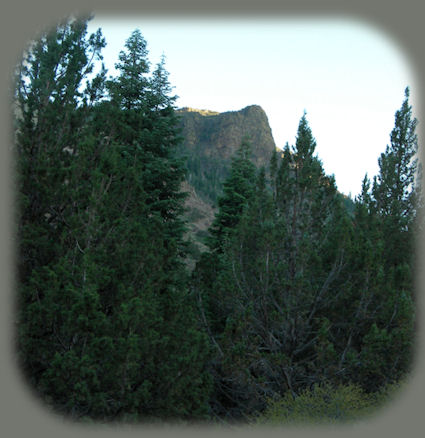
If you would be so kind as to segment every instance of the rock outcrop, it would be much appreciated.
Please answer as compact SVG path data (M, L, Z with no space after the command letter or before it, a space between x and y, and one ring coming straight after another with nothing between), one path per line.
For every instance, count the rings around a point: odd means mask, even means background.
M183 108L177 111L181 119L182 133L184 140L178 153L185 158L187 170L187 183L184 188L189 194L186 205L188 209L187 217L190 228L191 238L196 242L199 249L204 249L198 244L205 236L207 230L213 219L217 199L221 192L223 183L229 172L232 158L244 139L248 140L251 146L253 163L258 167L267 166L275 145L267 117L263 109L257 105L251 105L239 111L232 111L220 113L207 110L200 110L189 108Z
M218 113L206 110L199 110L188 108L179 109L178 113L181 117L185 142L185 149L189 152L200 153L205 156L217 158L229 162L245 137L251 142L253 162L258 166L267 165L275 145L267 117L263 109L257 105L251 105L239 111L233 111Z

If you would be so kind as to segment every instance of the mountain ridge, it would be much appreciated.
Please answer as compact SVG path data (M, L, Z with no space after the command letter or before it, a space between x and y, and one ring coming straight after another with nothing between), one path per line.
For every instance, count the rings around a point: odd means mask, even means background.
M205 237L214 217L215 207L222 190L222 185L229 173L232 159L244 139L251 144L252 161L257 168L268 165L273 151L276 147L265 111L258 105L253 104L236 111L217 112L206 109L198 109L189 107L181 108L176 111L180 119L181 129L181 134L184 139L177 154L184 159L187 171L187 175L183 190L189 194L186 203L186 217L189 228L189 236L199 250L204 248L202 242Z
M231 159L245 137L250 141L252 148L252 159L257 166L267 165L275 144L266 113L260 106L254 104L235 111L218 112L205 109L198 109L189 107L178 109L177 113L181 118L183 134L186 150L193 152L200 147L209 156L220 156L220 158Z

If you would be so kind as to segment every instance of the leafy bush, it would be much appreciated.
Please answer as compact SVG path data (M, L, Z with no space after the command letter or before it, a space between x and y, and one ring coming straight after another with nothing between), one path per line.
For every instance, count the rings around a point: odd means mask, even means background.
M305 389L295 398L288 392L281 398L277 400L269 400L268 407L255 421L260 424L289 424L336 423L350 422L361 419L371 414L375 410L377 399L367 394L358 386L352 384L333 387L331 384L315 385L312 389ZM379 399L381 405L382 398Z

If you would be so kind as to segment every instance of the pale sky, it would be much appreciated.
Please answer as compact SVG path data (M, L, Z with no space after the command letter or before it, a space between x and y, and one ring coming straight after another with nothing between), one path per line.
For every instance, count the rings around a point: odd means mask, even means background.
M322 161L327 174L334 174L338 189L345 194L358 195L366 171L371 178L378 173L377 159L391 139L389 135L394 125L394 114L402 105L406 85L411 89L411 102L415 108L415 75L408 58L391 36L363 22L351 20L295 19L193 19L148 17L116 18L98 16L90 23L89 32L101 27L107 43L103 52L105 65L112 75L119 54L132 31L139 28L147 43L150 59L153 68L164 53L171 84L179 97L176 103L178 107L190 107L221 112L239 110L249 105L258 104L266 111L276 145L281 148L287 143L294 144L299 121L304 110L317 143L316 153Z

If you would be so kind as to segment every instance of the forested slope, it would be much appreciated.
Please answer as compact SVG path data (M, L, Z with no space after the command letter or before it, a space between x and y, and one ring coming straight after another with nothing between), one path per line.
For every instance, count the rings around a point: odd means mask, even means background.
M391 143L379 159L380 173L371 183L365 176L361 195L356 199L354 214L349 214L332 178L325 174L320 161L314 153L316 144L305 115L301 118L295 145L286 147L281 158L276 152L272 157L268 172L256 170L249 158L249 144L243 143L234 159L230 175L224 184L224 193L219 199L219 209L210 230L209 250L204 252L194 272L194 288L198 295L205 328L216 350L212 368L215 380L211 407L217 416L238 420L262 411L267 407L267 400L278 400L289 393L295 400L299 394L318 385L356 385L367 393L373 393L403 378L410 369L412 361L415 317L414 284L417 187L415 181L417 140L415 134L416 120L412 119L407 90L405 100L396 115L395 127L391 134Z
M251 158L255 165L259 167L268 163L273 152L276 147L274 142L265 111L259 105L252 105L237 111L232 111L220 113L184 108L176 111L181 120L183 140L181 147L181 154L186 157L186 163L188 171L187 179L201 197L210 202L215 203L222 188L222 184L229 172L232 157L236 152L242 140L247 139L253 144Z
M379 158L379 174L371 180L365 176L362 191L349 210L332 177L324 172L306 114L301 117L295 144L277 153L264 112L256 105L237 112L218 114L177 111L163 60L151 71L146 42L138 29L131 34L118 58L116 76L109 76L103 68L96 70L105 41L100 31L88 36L86 20L65 21L33 43L17 69L14 106L16 175L16 347L18 362L27 383L47 406L73 419L104 421L196 421L222 422L285 419L295 406L342 397L348 418L355 407L362 408L408 377L413 362L416 316L414 282L421 202L417 158L418 145L408 88L396 118L389 145ZM206 217L213 212L210 202L216 202L215 216L203 231L204 245L198 249L196 266L187 239L190 215L184 210L188 191ZM215 174L210 192L201 184ZM334 415L320 410L325 420Z

